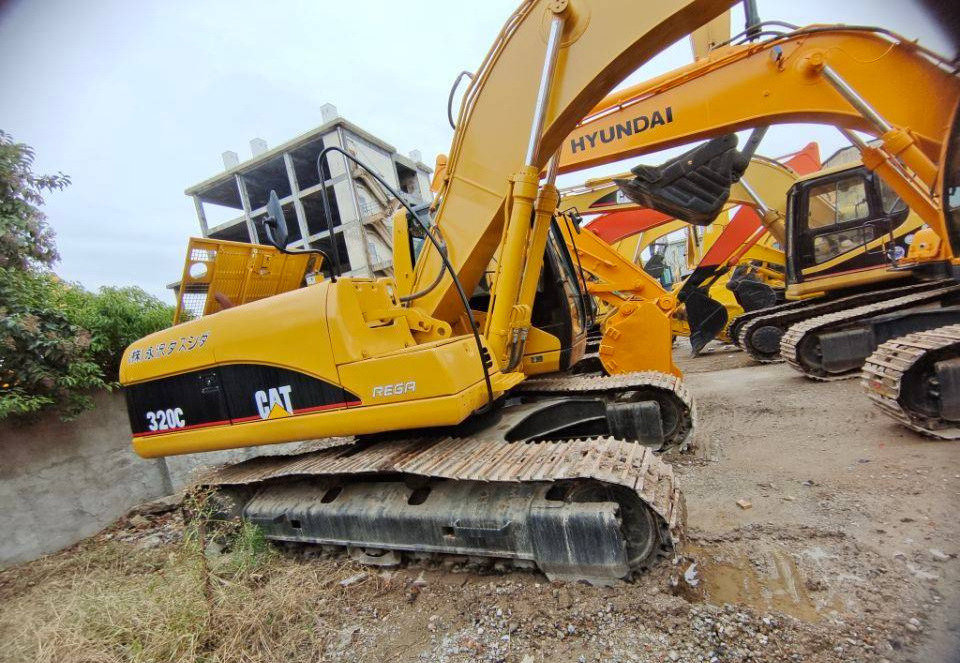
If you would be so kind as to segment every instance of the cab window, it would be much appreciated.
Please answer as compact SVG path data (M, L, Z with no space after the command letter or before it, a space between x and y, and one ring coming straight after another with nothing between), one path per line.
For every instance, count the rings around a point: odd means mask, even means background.
M884 212L889 215L898 213L903 211L907 208L906 204L892 188L882 179L878 178L882 204Z
M852 177L812 187L809 192L807 227L812 230L824 228L834 225L865 219L869 216L869 206L866 183L862 177Z
M814 231L813 244L814 264L820 264L865 244L874 238L875 230L872 225L848 225L869 220L870 210L867 183L862 177L856 176L838 180L813 187L808 191L807 222L808 231ZM899 199L894 194L887 201L893 208Z

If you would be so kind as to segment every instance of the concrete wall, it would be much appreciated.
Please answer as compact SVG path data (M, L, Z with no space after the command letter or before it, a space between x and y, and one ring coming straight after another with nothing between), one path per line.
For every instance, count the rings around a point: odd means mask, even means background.
M0 423L0 533L0 567L28 561L63 548L99 531L137 504L169 494L183 487L198 468L241 460L261 453L263 448L256 448L146 460L133 453L130 446L130 431L123 396L118 393L98 393L95 398L96 407L73 422L63 423L55 416L47 416L31 426L15 426ZM293 449L295 445L271 445L271 453Z

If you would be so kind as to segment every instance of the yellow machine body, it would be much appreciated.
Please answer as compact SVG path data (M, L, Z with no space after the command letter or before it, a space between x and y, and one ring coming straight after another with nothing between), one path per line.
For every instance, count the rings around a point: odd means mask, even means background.
M564 368L582 354L585 340L574 335L565 348L532 328L531 316L558 194L550 180L541 186L538 175L575 125L615 84L664 47L726 10L733 0L670 0L652 6L614 0L599 7L589 0L527 0L513 13L467 89L437 199L436 232L444 239L446 259L437 250L423 250L402 288L418 296L415 301L400 301L396 282L340 278L209 315L135 342L124 354L121 381L127 390L137 452L150 457L343 434L400 430L457 423L525 379L528 371ZM466 310L460 292L472 293L495 258L488 311ZM555 66L548 88L541 85L546 31L560 27ZM538 101L538 90L548 89L546 105ZM303 402L298 393L316 396ZM479 338L470 331L478 323Z
M342 278L335 282L327 281L210 315L151 335L130 346L124 354L120 380L131 387L132 402L151 396L147 391L171 389L169 407L157 409L134 434L134 449L144 457L247 446L298 439L414 428L428 421L436 425L458 423L484 403L486 395L474 339L462 336L418 344L408 318L389 315L400 307L391 295L392 281ZM185 380L207 380L210 387L221 386L222 407L202 408L192 401L190 391L175 389ZM244 378L251 384L260 379L264 388L246 394ZM211 417L190 416L195 412L211 412ZM270 329L269 340L264 343L264 326Z

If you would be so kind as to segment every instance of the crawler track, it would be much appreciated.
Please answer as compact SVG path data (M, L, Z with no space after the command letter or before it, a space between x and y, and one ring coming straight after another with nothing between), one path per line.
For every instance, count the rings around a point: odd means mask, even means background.
M540 396L561 395L605 395L611 398L630 392L639 392L639 399L657 400L664 422L665 443L656 451L686 450L689 446L696 423L696 407L693 398L680 378L664 373L650 371L620 374L608 376L596 375L549 377L531 379L522 383L515 389L515 393Z
M960 325L949 325L935 329L913 333L884 343L866 360L861 375L861 382L869 397L880 410L906 427L932 437L942 439L960 439L960 426L955 422L945 420L932 410L922 411L910 403L922 400L915 395L911 399L907 389L916 387L908 384L908 374L922 372L938 360L960 356ZM916 379L913 384L923 385L923 379Z
M807 377L819 381L830 381L847 379L855 377L860 373L857 369L833 374L825 370L818 362L819 352L818 335L839 329L852 323L888 313L897 312L932 303L960 292L960 286L953 284L932 290L927 290L807 319L792 325L782 337L780 347L781 358L793 368Z
M936 289L954 282L950 280L937 281L871 291L824 301L818 299L810 302L792 302L768 309L749 313L738 317L734 322L737 344L753 358L762 363L773 363L781 361L780 344L782 337L790 327L809 318L830 314L873 303L886 301L894 298Z
M296 456L259 457L212 473L201 482L233 497L244 517L260 524L270 540L340 545L365 562L384 550L398 553L469 554L534 564L550 577L604 583L638 574L674 550L683 536L685 506L671 467L642 445L607 438L531 443L445 437L441 439L421 438L379 443L359 442ZM467 491L471 497L462 509L474 513L482 507L485 518L467 521L447 512L444 492ZM350 512L352 495L374 486L377 503L360 502L362 523ZM345 531L331 534L307 531L315 518L321 529L335 527L344 515ZM529 518L523 523L505 516L518 506ZM417 502L414 496L425 487L438 493ZM430 524L421 532L416 527L421 521ZM399 497L399 505L391 503L391 494Z

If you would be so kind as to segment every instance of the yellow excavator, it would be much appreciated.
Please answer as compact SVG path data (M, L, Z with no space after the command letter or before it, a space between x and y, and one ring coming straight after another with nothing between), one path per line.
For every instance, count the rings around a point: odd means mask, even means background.
M759 361L780 361L782 355L809 375L825 378L852 374L866 357L864 344L852 355L840 345L827 347L815 340L781 350L781 339L791 325L818 316L895 298L903 305L949 303L952 292L919 278L915 270L888 270L889 255L902 255L922 225L937 223L937 213L923 192L932 186L954 106L960 96L960 80L949 61L915 43L879 28L818 25L777 34L770 28L762 41L719 46L695 63L607 97L578 126L562 145L561 169L574 170L604 163L613 155L623 158L747 128L799 121L830 124L841 130L860 151L863 162L801 177L790 193L784 223L787 272L786 304L741 315L730 324L729 334ZM633 181L621 181L621 194L650 208L649 192L666 193L682 216L702 205L693 222L705 222L716 205L716 174L707 169L697 174L674 161L665 168L637 167ZM878 148L862 141L857 131L879 138ZM890 80L909 81L910 95L905 95ZM850 210L837 206L837 199L852 200ZM692 172L705 186L690 186Z
M896 335L879 345L864 363L860 379L869 396L882 412L909 428L937 439L960 439L960 326L957 322L958 306L951 311L930 311L921 307L893 313L868 311L866 317L855 316L839 333L870 334L872 342L877 339L876 327L886 330L891 327L911 330L908 334ZM950 139L944 146L941 168L930 197L938 202L942 220L917 234L904 259L892 261L891 270L918 270L934 277L945 276L950 281L957 282L960 257L960 107L955 111Z
M120 376L127 395L136 452L149 457L334 436L354 436L343 446L294 457L262 457L228 468L209 480L219 487L224 508L259 525L269 539L342 545L358 560L385 564L404 552L470 554L535 565L551 577L601 581L630 576L669 554L682 533L684 507L670 467L652 452L684 444L692 425L692 402L672 374L570 375L584 351L587 315L572 261L552 220L559 199L555 184L560 144L578 122L615 84L662 48L729 8L728 0L669 0L653 7L625 1L539 0L524 2L508 20L465 93L434 218L409 207L406 219L426 243L416 256L412 234L394 245L395 279L368 279L340 277L335 254L329 258L330 277L313 285L217 312L136 341L125 352ZM284 222L279 204L272 200L265 228L278 250L285 250ZM496 265L487 297L470 299L491 262Z
M300 456L261 457L223 470L207 480L218 489L223 511L258 524L270 540L343 545L356 560L393 564L402 553L477 555L537 566L551 578L577 578L600 582L632 576L671 552L682 534L684 505L671 468L652 451L680 447L689 437L694 407L676 376L666 372L583 376L572 373L585 350L586 298L554 218L558 201L555 179L577 126L617 83L660 49L727 9L732 2L717 0L670 0L650 6L619 0L529 0L509 18L466 91L433 219L423 210L407 208L407 225L396 221L394 255L395 279L341 278L335 254L326 260L330 277L310 286L220 311L136 341L124 354L121 372L137 454L153 457L333 436L351 436L342 445ZM794 97L795 121L834 115L835 123L858 130L868 123L834 99ZM628 118L630 132L673 130L684 114L667 97L665 106ZM278 251L286 251L285 224L279 202L272 200L265 230ZM662 182L640 188L647 206L675 206L674 192ZM583 135L583 152L618 136L617 124L600 136ZM472 296L490 264L496 265L485 297ZM809 28L797 42L823 42L816 28ZM737 130L736 123L720 122L700 133ZM840 52L862 55L844 32ZM921 146L930 134L921 123L915 128ZM328 146L317 163L334 150L355 163L354 156ZM426 241L417 255L413 233Z

